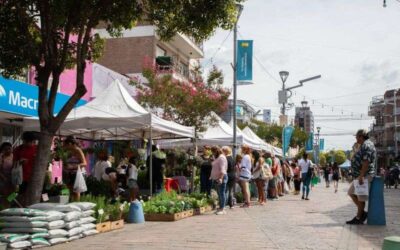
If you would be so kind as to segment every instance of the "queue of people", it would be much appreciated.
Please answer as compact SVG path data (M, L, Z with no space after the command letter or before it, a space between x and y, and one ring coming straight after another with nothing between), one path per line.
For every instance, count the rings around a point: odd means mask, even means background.
M221 148L217 146L209 147L205 145L202 156L203 160L200 172L200 191L210 196L213 186L218 194L218 208L215 214L220 215L226 214L226 207L233 208L235 207L234 197L236 186L240 187L243 200L242 208L247 208L251 206L251 193L256 193L258 198L258 205L265 205L268 200L277 200L281 197L291 192L296 195L300 194L301 183L303 183L302 200L310 200L310 187L311 179L314 175L314 165L305 153L300 160L284 161L270 153L262 153L252 150L244 144L241 149L241 153L236 155L234 160L232 156L232 151L230 147L225 146ZM255 189L250 192L250 186L254 183Z

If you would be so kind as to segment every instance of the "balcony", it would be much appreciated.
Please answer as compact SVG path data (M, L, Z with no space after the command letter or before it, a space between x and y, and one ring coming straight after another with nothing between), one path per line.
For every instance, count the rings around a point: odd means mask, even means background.
M176 50L183 54L188 58L193 59L199 59L204 57L203 47L202 44L197 42L192 38L180 33L177 33L171 40L167 42L164 43L171 46Z

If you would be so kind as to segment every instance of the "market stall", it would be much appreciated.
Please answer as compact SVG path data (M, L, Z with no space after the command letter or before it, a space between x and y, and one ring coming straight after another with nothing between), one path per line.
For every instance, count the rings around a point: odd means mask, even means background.
M147 111L137 103L119 81L115 80L107 89L93 100L85 105L74 109L69 115L59 130L59 134L63 136L73 135L80 139L87 140L121 140L144 139L149 139L150 147L153 139L172 138L194 138L194 128L181 125L174 122L165 120ZM24 130L39 130L38 120L32 118L24 120ZM150 180L152 175L152 168L150 168ZM152 159L149 164L152 166ZM150 184L150 193L152 191Z
M264 151L269 152L267 153L272 153L273 149L272 150L272 145L271 145L267 143L255 134L249 127L245 127L242 131L242 133L246 135L248 137L255 141L259 142L260 148Z
M205 132L199 133L199 138L196 139L196 145L200 146L209 145L217 145L222 146L226 145L233 146L233 129L230 125L225 122L217 115L213 114L216 117L217 121L214 125L209 127ZM245 144L256 150L270 150L263 143L256 139L249 137L238 128L237 129L237 142L239 146ZM166 140L160 140L156 143L162 148L167 149L179 147L184 148L189 148L194 145L193 141L189 139L170 139Z

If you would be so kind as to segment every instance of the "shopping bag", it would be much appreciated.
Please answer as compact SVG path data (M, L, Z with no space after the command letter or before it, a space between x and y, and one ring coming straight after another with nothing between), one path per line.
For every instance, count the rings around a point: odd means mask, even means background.
M369 191L368 182L367 180L364 181L362 185L361 186L358 180L358 179L354 180L353 182L355 190L355 195L367 195L367 196L369 195Z
M12 167L11 174L11 182L14 186L18 186L22 184L23 178L23 171L22 166L19 162L13 169Z
M87 187L82 171L80 167L79 167L77 171L77 172L74 184L73 191L79 193L83 193L87 191Z
M289 187L286 181L284 183L284 192L285 194L289 194L289 190L290 192Z

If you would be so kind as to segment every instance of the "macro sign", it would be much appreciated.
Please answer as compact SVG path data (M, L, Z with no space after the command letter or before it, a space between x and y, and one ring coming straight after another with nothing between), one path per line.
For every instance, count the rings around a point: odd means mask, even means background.
M38 117L38 108L39 104L38 99L38 87L36 86L10 79L7 79L0 76L0 111L21 115L25 116ZM68 100L71 97L65 94L57 93L54 109L54 113L57 114ZM80 106L85 104L87 102L84 100L80 100L76 106Z

